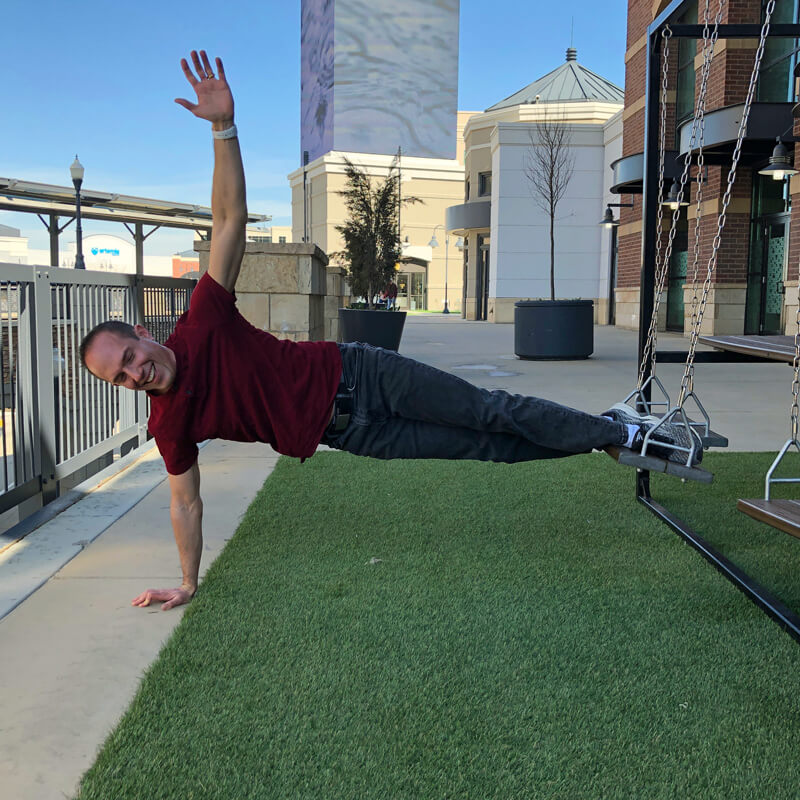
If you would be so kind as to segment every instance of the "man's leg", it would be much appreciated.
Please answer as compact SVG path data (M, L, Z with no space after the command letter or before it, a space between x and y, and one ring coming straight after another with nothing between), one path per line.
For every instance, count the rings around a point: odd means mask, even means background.
M341 345L345 381L354 388L354 409L350 425L378 425L397 417L408 420L458 429L461 436L467 437L470 432L485 434L504 434L526 440L536 446L536 452L560 455L585 452L623 443L628 435L624 424L562 406L546 400L479 388L458 377L389 351L364 345ZM465 458L481 458L474 454Z
M378 422L369 423L352 420L342 433L327 435L322 442L334 448L361 455L384 459L446 459L451 460L466 459L512 463L542 459L559 458L573 454L563 451L549 449L535 444L524 438L512 434L483 432L394 417Z

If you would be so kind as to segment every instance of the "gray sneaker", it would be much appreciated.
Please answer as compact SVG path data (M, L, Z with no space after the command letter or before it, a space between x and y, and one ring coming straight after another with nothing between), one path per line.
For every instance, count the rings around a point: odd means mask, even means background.
M611 418L615 421L628 425L633 425L640 426L646 421L651 421L652 418L645 417L639 414L630 406L625 403L617 403L608 410L603 412L602 416L606 416Z
M676 463L687 465L692 442L690 436L694 438L695 450L691 465L695 466L702 461L703 449L700 438L693 429L691 435L683 423L663 423L652 435L648 443L647 454ZM632 408L624 403L618 403L602 414L626 425L634 425L639 428L630 449L639 453L644 445L645 435L661 421L656 417L640 415ZM659 443L673 445L682 449L673 449L669 447L658 447Z
M693 443L695 447L690 466L696 466L702 461L703 453L703 446L699 436L694 429L689 429L681 422L676 423L670 422L661 425L651 435L647 448L647 453L662 459L687 466L690 451ZM631 449L641 451L646 433L658 423L657 419L652 424L648 417L646 422L634 439L634 443ZM660 447L659 443L671 445L683 449L674 449L670 447Z

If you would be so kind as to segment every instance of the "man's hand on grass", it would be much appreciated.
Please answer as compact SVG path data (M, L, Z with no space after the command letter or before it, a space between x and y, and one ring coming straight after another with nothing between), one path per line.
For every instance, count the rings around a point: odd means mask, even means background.
M187 604L192 598L194 593L182 587L167 589L148 589L133 600L131 605L141 607L147 607L153 602L159 602L163 603L160 610L165 611L177 606Z

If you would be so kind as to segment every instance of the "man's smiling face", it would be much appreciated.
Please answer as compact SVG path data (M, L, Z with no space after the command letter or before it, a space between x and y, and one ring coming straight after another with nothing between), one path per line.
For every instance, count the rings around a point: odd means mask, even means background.
M88 369L97 377L112 384L139 391L146 390L158 395L169 391L175 379L176 371L176 361L173 351L152 339L146 329L139 324L135 328L138 338L130 338L111 331L102 331L95 336L85 354L85 362Z

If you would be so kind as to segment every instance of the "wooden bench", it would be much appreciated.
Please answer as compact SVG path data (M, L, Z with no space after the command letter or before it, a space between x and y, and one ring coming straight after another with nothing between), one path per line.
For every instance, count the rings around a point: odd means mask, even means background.
M748 356L793 363L795 352L794 337L778 335L770 336L746 335L732 335L728 336L698 336L699 343L721 350L733 352Z
M800 501L781 499L766 500L762 499L740 499L737 504L738 510L759 521L793 536L800 538Z

